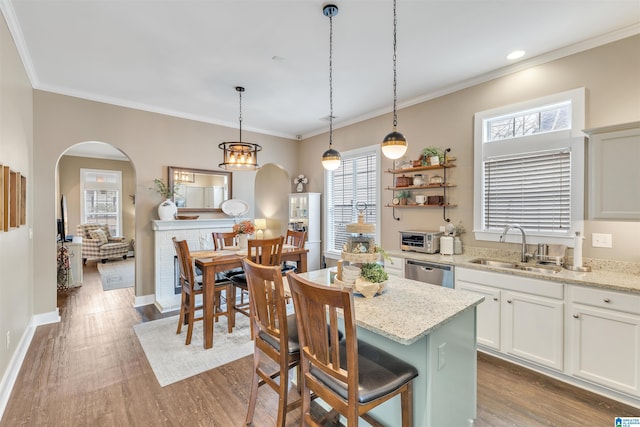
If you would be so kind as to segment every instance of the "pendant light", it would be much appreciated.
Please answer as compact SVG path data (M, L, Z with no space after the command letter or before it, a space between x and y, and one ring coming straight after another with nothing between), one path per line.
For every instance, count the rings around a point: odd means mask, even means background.
M329 134L329 149L325 151L322 157L322 165L327 170L335 170L340 166L341 160L340 152L332 148L333 130L333 93L332 70L332 52L333 54L332 45L333 33L332 18L338 14L338 7L331 4L323 6L323 15L329 17L330 25L329 72L330 113L329 118L330 127Z
M394 0L393 3L393 131L385 136L381 146L383 154L388 158L393 159L397 159L403 156L407 150L407 142L403 134L396 130L397 124L397 91L396 87L397 83L397 72L396 68L397 50L397 28L396 5L396 0Z
M239 86L235 88L239 95L240 114L239 115L239 142L224 142L219 144L219 148L223 150L224 155L223 162L219 164L219 167L228 170L245 171L252 170L256 170L260 168L257 162L257 154L262 148L260 145L252 143L242 142L242 93L246 90Z

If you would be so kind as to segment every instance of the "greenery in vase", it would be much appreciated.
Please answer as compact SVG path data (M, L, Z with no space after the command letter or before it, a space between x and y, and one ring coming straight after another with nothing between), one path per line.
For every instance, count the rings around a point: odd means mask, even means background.
M411 193L407 190L401 190L396 193L396 197L400 199L406 199L410 198Z
M176 189L177 185L174 186L174 188L170 188L169 186L165 184L163 180L156 178L154 181L156 187L155 190L165 199L169 199L176 193L177 193Z
M388 274L384 270L382 266L376 263L365 263L361 265L361 277L367 281L373 283L380 283L388 280Z
M438 147L428 147L424 149L423 149L421 153L423 157L436 157L436 155L439 159L440 164L444 164L444 151L442 148Z

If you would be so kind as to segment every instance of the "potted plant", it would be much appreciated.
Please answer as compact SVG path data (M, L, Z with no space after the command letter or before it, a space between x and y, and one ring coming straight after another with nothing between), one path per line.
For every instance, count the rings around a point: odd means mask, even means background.
M171 199L176 192L176 187L172 188L165 184L163 180L157 178L154 179L155 189L164 199L158 207L158 213L159 219L164 221L173 219L177 213L177 208L175 204Z
M441 164L444 164L444 150L439 147L432 147L434 146L423 149L421 153L423 157L429 160L429 164L433 166Z
M355 283L355 290L367 298L373 297L384 290L385 283L388 279L388 275L384 270L382 266L376 263L365 263L361 265L361 274Z
M410 191L406 190L402 190L397 192L396 197L400 200L400 204L402 205L406 205L407 204L407 200L410 198Z

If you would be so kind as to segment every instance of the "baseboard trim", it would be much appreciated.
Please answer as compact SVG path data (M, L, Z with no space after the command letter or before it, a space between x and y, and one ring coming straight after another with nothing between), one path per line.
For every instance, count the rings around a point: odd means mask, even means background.
M37 326L60 322L61 319L59 314L58 307L55 311L33 315L22 336L5 372L0 383L0 420L2 418L19 372L26 356L29 347L32 341Z
M151 294L147 295L141 296L136 296L134 302L134 307L139 307L147 305L154 304L155 302L155 294Z

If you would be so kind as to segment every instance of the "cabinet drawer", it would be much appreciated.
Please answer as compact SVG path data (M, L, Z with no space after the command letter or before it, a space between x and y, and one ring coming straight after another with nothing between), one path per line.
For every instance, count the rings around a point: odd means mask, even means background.
M637 314L640 314L640 295L628 293L611 291L600 289L577 286L571 286L571 298L572 302L598 307Z

